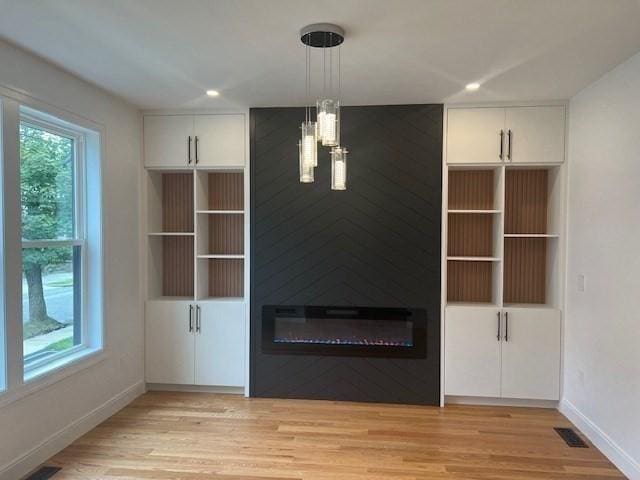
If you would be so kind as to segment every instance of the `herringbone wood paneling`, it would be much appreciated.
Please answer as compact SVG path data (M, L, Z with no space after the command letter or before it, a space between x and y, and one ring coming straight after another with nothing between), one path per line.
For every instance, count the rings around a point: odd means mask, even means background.
M252 109L251 114L251 267L252 271L251 320L252 326L251 395L262 396L436 404L439 400L439 352L441 196L442 105L412 105L408 106L348 107L342 110L342 142L350 149L347 191L331 191L329 149L319 148L319 163L313 184L299 184L297 139L305 110L298 108ZM316 305L404 306L428 309L427 359L400 359L279 355L266 355L261 352L261 307L266 304L287 305L303 304Z

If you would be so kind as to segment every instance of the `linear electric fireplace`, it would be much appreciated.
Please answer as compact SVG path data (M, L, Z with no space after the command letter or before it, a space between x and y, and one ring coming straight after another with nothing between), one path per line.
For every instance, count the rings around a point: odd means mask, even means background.
M267 353L385 357L422 358L426 357L426 311L421 309L357 307L306 306L262 306L262 352Z

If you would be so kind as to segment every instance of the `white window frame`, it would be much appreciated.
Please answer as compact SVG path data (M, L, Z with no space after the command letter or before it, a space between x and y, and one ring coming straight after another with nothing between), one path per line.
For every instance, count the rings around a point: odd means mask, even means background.
M4 256L0 255L0 274L4 283L0 295L0 355L2 355L2 322L4 313L4 355L5 365L4 390L0 389L0 408L4 407L78 373L86 369L90 369L106 360L109 356L107 349L108 340L105 322L104 244L103 235L104 216L103 181L106 129L104 125L34 98L25 93L0 86L0 182L0 200L4 231L0 230L0 242ZM23 349L22 276L21 200L19 183L20 165L19 122L25 116L55 126L60 130L84 135L85 145L78 151L84 155L82 176L85 183L85 199L86 211L79 215L86 222L84 226L86 245L84 249L83 284L85 291L83 297L83 340L86 348L63 356L55 361L51 360L40 367L25 372ZM4 307L1 302L4 293ZM0 377L2 372L0 360Z
M89 347L88 320L86 305L87 286L85 281L87 269L86 195L85 134L79 130L64 127L53 122L40 119L21 110L19 120L19 127L23 124L63 137L73 140L74 144L74 238L57 240L22 240L22 248L80 247L81 251L80 258L80 314L81 342L76 346L31 362L26 361L23 354L23 374L26 381L35 371L40 375L48 371L47 366L51 364L51 369L55 369L60 360L68 357L72 357Z
M7 388L8 365L7 356L6 329L6 320L5 297L6 292L5 285L5 254L6 250L4 246L4 211L5 207L4 202L4 195L0 194L0 392L3 393ZM3 100L0 96L0 193L4 188L4 157L3 134Z

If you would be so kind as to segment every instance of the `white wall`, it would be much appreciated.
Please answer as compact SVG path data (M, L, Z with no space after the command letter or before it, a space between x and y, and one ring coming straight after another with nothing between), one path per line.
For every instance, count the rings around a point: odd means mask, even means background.
M609 456L632 478L640 478L640 255L638 248L640 241L640 54L636 54L574 97L570 103L569 239L568 243L567 302L565 328L565 368L562 410ZM578 292L578 275L585 275L586 291Z
M143 333L139 290L139 178L141 155L141 117L137 109L121 100L7 43L0 41L0 87L11 89L49 104L52 108L73 113L100 125L103 130L103 143L106 156L103 160L104 223L103 227L105 256L104 271L105 299L105 356L104 360L14 402L0 407L0 478L18 479L26 468L45 459L56 450L90 427L103 416L120 407L143 390Z

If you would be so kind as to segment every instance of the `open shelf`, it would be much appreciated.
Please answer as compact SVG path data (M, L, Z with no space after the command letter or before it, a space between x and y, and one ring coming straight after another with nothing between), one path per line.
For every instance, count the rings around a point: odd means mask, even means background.
M193 236L178 235L180 236L158 236L149 238L149 292L148 298L169 297L194 297L194 240Z
M486 210L478 209L449 209L446 213L453 214L495 214L503 212L500 210L490 210L484 209Z
M455 261L478 262L500 262L500 257L476 256L447 256L447 261Z
M447 255L447 304L468 304L491 305L499 301L498 284L498 277L500 273L501 243L495 240L501 237L501 196L502 180L501 171L494 167L489 168L464 168L448 169Z
M212 258L206 257L198 259L198 299L239 298L244 297L244 259L240 258Z
M448 220L448 237L447 252L449 256L456 257L462 256L481 257L490 257L494 256L494 238L495 228L494 215L478 215L477 214L459 214L449 215Z
M229 298L235 299L244 298L245 219L244 210L244 174L240 172L198 171L196 175L196 191L197 233L196 237L197 273L197 298L213 300Z
M148 235L148 299L181 299L194 297L194 235L194 187L193 172L155 171L148 173L147 203L148 219L147 225Z
M148 236L193 236L196 234L193 232L150 232L149 231Z
M241 301L245 298L241 296L237 297L221 297L203 296L205 297L201 297L197 300L200 302L208 302L206 301L213 302L223 303L226 302L237 302Z
M447 261L447 302L480 303L488 304L494 302L494 294L493 290L494 278L494 262L458 261Z
M488 169L484 170L450 170L448 178L448 210L487 210L491 211L496 208L494 203L495 191L495 173L493 169Z
M505 173L505 198L503 303L513 305L547 305L553 302L558 280L557 275L559 268L557 233L561 229L559 221L561 217L559 167L536 168L526 167L507 167Z
M244 180L242 172L223 172L199 171L197 174L197 191L196 208L198 212L244 212Z
M244 210L197 210L196 213L201 214L205 214L226 215L240 215L244 214Z
M545 292L546 288L546 260L547 240L543 238L506 238L505 243L504 282L504 303L519 303L544 304L546 300Z
M194 233L194 185L192 172L179 173L175 172L155 172L149 172L148 197L147 207L148 211L148 232L175 233Z
M547 218L548 202L548 169L507 169L505 176L505 221L504 230L505 234L546 234L548 230Z
M559 235L555 234L504 234L505 239L506 238L559 238Z

